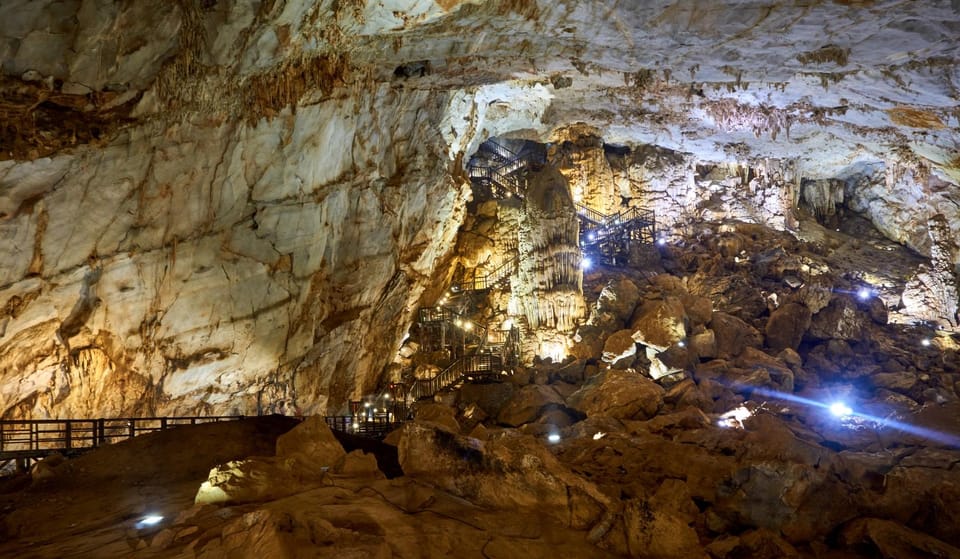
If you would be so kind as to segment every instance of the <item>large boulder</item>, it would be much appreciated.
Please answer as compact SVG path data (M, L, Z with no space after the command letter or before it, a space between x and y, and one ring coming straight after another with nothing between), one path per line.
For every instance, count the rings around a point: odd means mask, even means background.
M512 397L517 390L517 386L509 382L499 383L464 383L459 392L459 400L461 405L465 407L470 404L476 404L487 416L494 417L498 415L503 407Z
M699 513L684 482L676 479L665 479L651 499L632 499L625 504L623 515L628 549L631 557L654 559L689 559L704 558L706 554L700 545L697 533L692 525Z
M683 293L681 299L683 306L692 326L709 324L712 319L713 307L711 300L709 298L698 295Z
M197 504L262 502L279 498L323 484L327 471L345 464L346 452L336 439L322 416L311 416L290 431L277 438L275 457L256 457L244 460L235 460L214 467L201 485L195 498ZM348 468L352 468L352 461Z
M662 387L649 379L632 371L610 370L595 376L582 388L568 398L567 405L589 417L603 415L619 419L648 419L656 414L662 406L665 392Z
M441 428L453 433L459 433L460 429L460 425L456 419L456 411L453 407L434 402L418 403L414 409L414 416L418 421L431 423Z
M612 368L628 368L633 362L637 352L637 344L634 338L632 330L620 330L609 337L604 344L602 354L602 360L607 363L610 363Z
M503 407L497 417L497 421L502 424L515 427L535 421L545 409L562 407L564 403L563 398L549 385L528 385L521 388Z
M332 467L344 457L346 452L338 441L322 416L310 416L300 424L278 438L276 444L276 453L277 457L291 460L298 467L316 472Z
M536 438L513 431L505 431L491 436L484 441L452 434L415 421L405 423L398 450L399 460L404 474L481 506L497 509L536 511L576 529L592 527L614 503L592 484L569 470Z
M636 312L631 324L634 340L658 351L662 351L674 344L686 338L685 315L685 309L679 297L669 296L661 300L648 301L639 307Z
M842 529L839 535L840 543L850 548L859 549L871 547L877 550L883 558L909 559L940 558L949 559L960 559L960 549L928 535L911 529L892 521L875 518L861 518L852 521Z
M633 282L626 278L621 278L618 280L612 281L605 286L598 297L597 304L597 310L600 312L605 312L613 314L622 322L628 320L632 315L636 305L640 297L640 292L637 286Z
M872 322L869 316L860 309L856 303L847 297L835 297L828 306L813 316L808 333L810 337L820 340L832 339L853 340L859 340L864 336L866 325Z
M755 348L747 347L735 361L737 367L750 371L762 371L770 380L771 386L781 391L789 393L794 391L794 374L786 363Z
M714 332L717 348L718 357L725 358L738 356L746 347L760 348L763 340L760 332L739 318L722 312L714 312L711 320L710 327Z
M791 349L796 350L811 322L812 313L809 308L799 303L789 302L782 305L771 313L765 328L766 342L767 346L775 350Z

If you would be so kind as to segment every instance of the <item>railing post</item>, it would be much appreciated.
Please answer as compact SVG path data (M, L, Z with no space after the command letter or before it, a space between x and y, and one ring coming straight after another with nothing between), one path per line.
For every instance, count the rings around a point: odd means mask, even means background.
M5 433L4 434L5 425L1 420L0 422L0 451L3 451L4 447Z
M100 417L97 421L98 439L98 444L106 444L105 423L105 419Z
M65 420L65 439L64 443L67 450L72 448L72 420Z
M167 426L167 419L168 418L164 417L160 419L161 430L166 430Z
M135 430L135 419L131 418L129 419L128 420L128 438L132 439L133 438L134 438L136 433Z

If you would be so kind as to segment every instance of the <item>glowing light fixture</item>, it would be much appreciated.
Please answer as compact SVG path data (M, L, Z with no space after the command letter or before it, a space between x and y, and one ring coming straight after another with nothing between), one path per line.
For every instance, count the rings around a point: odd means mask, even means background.
M836 417L841 418L849 416L853 414L853 410L843 402L836 402L830 405L829 409L832 415Z
M392 396L388 393L384 394L384 400L389 400L391 397Z
M153 526L158 524L165 518L161 515L154 514L145 516L136 523L136 528L141 528L149 526Z
M369 402L365 402L364 405L365 408L367 408L371 407L372 404Z
M547 438L549 442L554 443L558 443L561 439L560 435L556 433L551 433Z
M592 242L593 241L595 241L597 237L596 232L589 232L588 235L588 240Z
M359 423L355 421L355 422L352 423L352 427L353 429L357 429L360 427Z
M925 347L929 347L931 344L932 343L930 339L929 338L925 338L921 340L921 345Z
M729 428L743 428L743 421L747 419L753 415L753 412L745 406L740 406L721 415L717 423L720 427Z
M602 432L598 432L593 435L593 440L599 440L603 438L606 434L607 433Z
M873 294L873 290L867 287L862 287L857 291L857 296L860 300L865 301L871 298Z
M581 269L586 270L590 269L592 265L592 262L590 258L584 257L581 261L580 265Z
M463 321L459 319L458 318L455 322L455 325L458 327L462 327L463 325Z
M657 239L656 244L661 247L666 245L667 243L666 239L663 237L661 237Z
M686 345L685 341L681 340L677 342L677 345L680 347L685 347Z
M463 325L464 329L468 331L472 330L473 326L473 323L469 321L466 321Z

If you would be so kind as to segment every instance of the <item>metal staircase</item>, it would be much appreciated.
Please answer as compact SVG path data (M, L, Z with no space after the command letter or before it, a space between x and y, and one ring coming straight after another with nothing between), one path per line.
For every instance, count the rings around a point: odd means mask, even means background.
M463 279L454 283L451 287L452 291L456 293L464 293L474 291L483 291L503 286L508 282L510 277L516 271L519 261L518 255L514 256L502 263L489 273L482 275L478 275L474 269L471 279Z
M493 140L487 140L480 145L477 153L468 164L468 174L475 187L487 191L491 197L502 199L514 197L521 199L525 196L522 180L522 175L530 166L534 159L530 152L515 152Z
M630 248L633 244L653 244L656 240L656 223L654 211L633 207L611 215L603 214L580 203L575 203L577 214L580 223L580 241L581 249L585 255L592 255L605 265L616 266L625 264L629 256Z
M430 351L448 350L454 359L449 365L431 378L415 380L406 391L412 401L430 397L438 392L466 381L497 380L519 362L519 331L514 327L507 330L493 329L484 324L476 324L465 316L445 306L421 308L419 316L421 350Z

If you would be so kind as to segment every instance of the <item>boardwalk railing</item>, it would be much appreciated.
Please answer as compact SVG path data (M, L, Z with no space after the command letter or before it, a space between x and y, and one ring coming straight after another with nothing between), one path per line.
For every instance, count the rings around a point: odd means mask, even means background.
M364 437L382 439L389 433L399 427L403 422L403 417L399 418L392 414L379 414L368 416L359 415L355 416L325 416L326 424L333 430Z
M163 430L177 426L236 420L243 416L214 416L210 417L161 417L137 418L60 419L0 420L0 461L22 458L35 458L57 453L71 454L132 438L142 434Z

